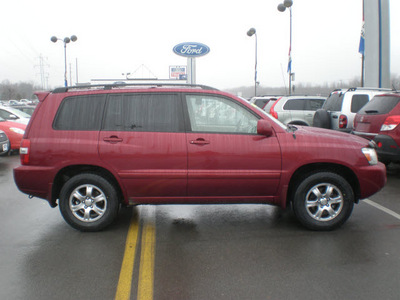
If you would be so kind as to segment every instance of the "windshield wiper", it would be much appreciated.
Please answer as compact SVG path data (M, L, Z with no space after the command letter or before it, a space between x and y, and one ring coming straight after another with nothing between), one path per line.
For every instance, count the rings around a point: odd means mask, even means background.
M378 113L378 111L376 110L366 110L365 113L367 114Z

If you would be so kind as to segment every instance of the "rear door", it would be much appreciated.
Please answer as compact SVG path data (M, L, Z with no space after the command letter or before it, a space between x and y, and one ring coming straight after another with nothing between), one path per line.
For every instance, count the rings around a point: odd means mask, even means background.
M109 94L106 105L105 120L99 138L99 151L101 159L118 175L124 186L131 203L152 202L160 202L169 197L186 197L187 179L187 148L184 130L182 107L180 100L176 94L145 93L141 94Z
M188 190L189 202L198 199L219 202L237 202L269 201L276 194L280 179L281 169L281 155L279 143L275 136L268 137L256 135L257 122L259 117L249 109L233 99L212 95L187 95L185 101L188 110L187 119L188 130L187 134L188 156Z

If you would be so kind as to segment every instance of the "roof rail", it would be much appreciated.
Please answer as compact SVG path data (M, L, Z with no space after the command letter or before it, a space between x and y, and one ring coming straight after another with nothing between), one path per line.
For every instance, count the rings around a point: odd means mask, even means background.
M82 90L86 89L93 90L108 90L125 88L136 87L146 87L150 88L165 87L193 88L198 88L208 90L219 90L210 86L194 84L172 83L114 83L112 84L80 85L76 86L62 87L54 89L51 93L64 93L73 90Z

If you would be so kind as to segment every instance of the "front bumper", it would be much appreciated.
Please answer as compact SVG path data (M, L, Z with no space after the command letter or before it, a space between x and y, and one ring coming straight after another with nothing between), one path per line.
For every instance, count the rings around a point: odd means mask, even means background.
M393 138L387 135L380 135L382 134L375 136L374 140L378 147L376 149L378 156L379 160L385 163L394 162L400 162L400 147Z

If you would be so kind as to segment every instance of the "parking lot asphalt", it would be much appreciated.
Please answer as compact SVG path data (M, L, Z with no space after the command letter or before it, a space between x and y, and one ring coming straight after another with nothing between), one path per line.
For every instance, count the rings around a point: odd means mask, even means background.
M118 221L107 230L95 233L84 233L74 230L65 223L57 208L53 209L44 201L36 198L31 199L17 190L12 177L12 169L19 164L19 156L0 157L0 273L0 299L227 299L400 299L400 165L390 165L387 172L389 181L382 191L355 206L352 216L342 228L331 232L315 232L304 229L296 220L291 212L267 205L189 205L141 206L121 209Z

